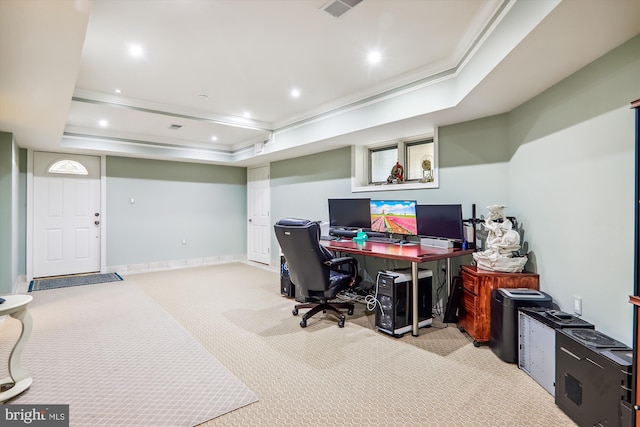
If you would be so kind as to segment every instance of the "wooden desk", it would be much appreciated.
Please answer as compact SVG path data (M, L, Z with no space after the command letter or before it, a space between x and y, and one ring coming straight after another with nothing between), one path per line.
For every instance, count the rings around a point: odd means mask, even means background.
M450 273L450 258L457 257L473 253L474 249L446 249L423 246L419 244L410 244L404 245L366 241L362 242L358 242L350 240L343 240L339 241L322 241L322 244L328 249L335 252L341 252L372 257L390 259L410 262L412 270L412 336L419 336L418 315L418 266L420 263L445 259L447 262L446 272L447 276L447 285L450 286L451 282Z

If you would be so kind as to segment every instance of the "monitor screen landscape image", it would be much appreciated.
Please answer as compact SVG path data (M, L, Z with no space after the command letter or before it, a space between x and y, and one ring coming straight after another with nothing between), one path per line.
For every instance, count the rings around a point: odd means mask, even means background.
M371 200L370 204L371 218L371 227L372 231L384 232L393 234L412 235L417 235L416 201L390 200Z

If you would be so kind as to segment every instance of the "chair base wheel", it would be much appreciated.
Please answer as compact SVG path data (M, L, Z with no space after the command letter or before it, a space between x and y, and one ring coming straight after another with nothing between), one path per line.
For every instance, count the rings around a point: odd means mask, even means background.
M344 327L346 320L345 314L339 309L346 310L350 316L355 312L353 304L347 303L327 303L326 301L317 303L313 302L298 304L296 304L292 310L292 314L297 317L300 309L311 309L305 313L299 325L304 329L307 325L307 321L316 314L321 312L324 314L331 314L337 318L339 327Z

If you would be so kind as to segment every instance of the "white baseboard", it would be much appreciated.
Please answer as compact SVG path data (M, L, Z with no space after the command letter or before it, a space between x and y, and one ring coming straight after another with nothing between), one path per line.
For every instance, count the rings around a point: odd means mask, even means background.
M170 270L193 267L246 261L246 255L225 255L223 256L217 256L191 259L163 261L159 262L142 263L125 265L120 265L108 266L105 273L132 274Z

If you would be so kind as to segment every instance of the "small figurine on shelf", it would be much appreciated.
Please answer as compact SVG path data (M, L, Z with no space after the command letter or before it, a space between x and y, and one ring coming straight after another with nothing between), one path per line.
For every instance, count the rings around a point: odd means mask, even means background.
M422 160L421 166L423 171L423 176L421 180L419 180L423 183L429 182L433 182L434 180L433 176L432 163L431 156L424 156Z
M392 167L391 174L387 179L387 183L399 183L403 182L404 178L404 170L402 165L398 162Z

